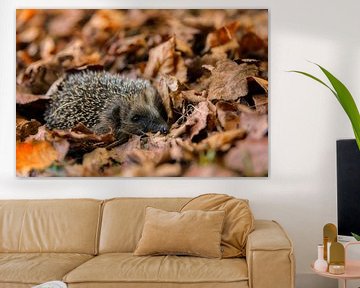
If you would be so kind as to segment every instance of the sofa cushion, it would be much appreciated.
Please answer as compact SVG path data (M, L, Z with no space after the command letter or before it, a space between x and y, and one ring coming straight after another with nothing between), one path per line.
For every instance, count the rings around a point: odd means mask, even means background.
M184 204L189 201L189 198L118 198L105 201L103 211L99 249L99 253L133 252L141 236L143 226L146 207L150 206L152 207L169 211L179 211Z
M26 252L31 253L46 252L96 254L97 249L98 231L100 219L102 201L87 199L68 199L64 200L0 200L0 252Z
M63 276L75 268L93 257L93 256L85 254L57 253L0 253L0 283L38 284L53 280L61 280Z
M247 281L248 277L247 265L245 260L240 258L228 259L210 259L197 257L181 256L134 256L130 253L112 253L98 256L78 267L64 277L64 281L68 283L114 282L131 283L200 283L205 282L209 283L213 282L220 283Z
M237 199L231 196L223 194L204 194L192 199L182 207L181 211L196 210L206 210L213 211L222 210L226 212L221 242L223 253L222 258L240 257L244 257L246 253L246 243L248 235L254 228L254 218L248 204L248 200Z
M148 255L189 255L212 258L221 258L221 248L220 250L221 235L225 213L224 211L209 211L193 210L182 212L170 212L150 207L147 206L144 226L141 238L133 255L141 256Z

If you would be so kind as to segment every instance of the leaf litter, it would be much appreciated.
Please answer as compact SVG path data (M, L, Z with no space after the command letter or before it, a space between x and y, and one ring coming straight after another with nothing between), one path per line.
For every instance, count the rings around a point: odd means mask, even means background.
M25 9L16 11L16 107L17 111L16 128L17 176L150 176L154 177L171 176L212 177L245 176L268 176L268 16L265 10L38 10ZM81 123L67 130L51 130L46 127L43 116L49 97L49 91L69 70L102 69L128 77L149 79L156 88L161 96L169 118L170 131L167 135L148 133L142 136L133 135L126 143L120 144L111 132L101 135L96 135Z

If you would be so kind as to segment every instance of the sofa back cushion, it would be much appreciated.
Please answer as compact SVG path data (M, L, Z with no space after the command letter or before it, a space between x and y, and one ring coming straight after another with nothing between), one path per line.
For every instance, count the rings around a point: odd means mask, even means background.
M87 199L69 199L65 200L0 200L0 252L25 252L29 253L46 252L78 253L91 254L96 254L97 250L97 241L101 212L102 201Z
M104 204L100 237L99 248L99 253L133 252L141 236L143 227L146 207L148 206L169 211L179 211L183 205L189 201L189 198L118 198L107 200Z

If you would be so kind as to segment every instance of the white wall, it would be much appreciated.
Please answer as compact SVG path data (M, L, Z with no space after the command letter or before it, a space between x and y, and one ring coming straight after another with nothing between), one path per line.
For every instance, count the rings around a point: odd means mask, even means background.
M311 60L322 64L345 82L360 103L360 83L359 79L360 55L359 18L360 4L359 0L338 1L316 0L290 1L286 0L206 1L206 7L221 8L269 8L270 13L271 109L270 125L271 155L270 178L264 179L93 179L15 179L15 172L15 39L15 7L43 7L41 0L2 0L0 12L0 52L0 198L59 198L82 197L105 198L119 196L194 196L201 193L214 192L226 193L250 199L256 218L276 219L286 228L294 242L297 261L298 288L325 287L335 287L335 282L325 282L319 277L312 275L309 265L316 256L316 246L321 240L322 226L328 222L336 222L336 186L335 139L353 137L346 117L332 95L324 88L303 77L284 72L291 69L300 69L317 72L306 60ZM128 7L161 7L162 0L145 1L85 0L73 1L67 0L57 1L47 0L47 7L125 7L125 2ZM166 1L168 7L200 7L195 1L182 0L180 1Z

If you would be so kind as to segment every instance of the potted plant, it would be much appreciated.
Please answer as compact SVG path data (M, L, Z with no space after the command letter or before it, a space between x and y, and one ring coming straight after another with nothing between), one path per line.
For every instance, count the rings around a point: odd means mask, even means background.
M327 84L323 81L316 77L306 72L295 70L289 71L304 75L320 83L329 89L334 95L337 99L347 115L351 123L354 133L357 145L360 153L360 116L359 111L353 98L351 94L344 84L333 75L327 70L314 62L315 66L316 64L324 74L329 81L331 86ZM358 241L360 241L360 235L353 233L351 233L354 238Z

